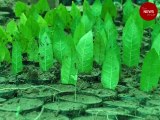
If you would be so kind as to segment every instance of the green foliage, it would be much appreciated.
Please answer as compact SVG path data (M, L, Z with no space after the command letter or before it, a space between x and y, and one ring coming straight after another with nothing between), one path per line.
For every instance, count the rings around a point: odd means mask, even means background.
M72 4L72 5L70 13L72 19L71 20L71 27L72 33L74 33L78 24L79 24L81 18L81 14L79 9L78 9L74 3L73 1Z
M106 15L105 21L104 24L105 22L104 28L105 26L106 36L108 41L107 48L112 47L114 47L116 45L116 41L118 36L118 33L116 27L113 22L112 19L112 18L108 12Z
M95 36L94 43L94 59L99 65L103 65L102 64L105 58L106 49L108 40L107 39L105 31L103 25L104 27L103 21L100 19L98 19L97 23L94 28L94 38Z
M158 85L158 83L160 75L160 60L158 56L158 55L154 49L151 49L147 54L145 58L143 63L141 76L140 83L140 89L147 92L154 90Z
M13 40L12 47L13 45L12 52L12 71L15 75L16 74L22 71L23 67L22 60L22 53L21 48L18 41L16 39L14 42Z
M76 27L75 31L73 35L74 44L77 45L77 44L82 36L86 33L85 31L85 27L83 23L81 21Z
M0 44L0 63L5 61L9 63L10 63L11 59L10 57L10 53L6 46L2 44Z
M133 16L131 16L127 21L127 22L124 28L123 33L122 40L123 38L123 63L128 66L130 67L137 66L139 62L140 55L141 39L141 34L135 20Z
M42 14L47 11L51 9L50 8L47 0L38 0L38 2L35 6L36 9L38 13Z
M16 22L13 20L11 20L7 25L6 32L10 34L11 35L15 36L17 34L18 30Z
M78 69L79 73L90 73L92 69L93 61L93 36L92 31L90 31L87 33L81 38L76 47L78 58Z
M66 84L74 84L75 85L77 81L77 78L75 81L74 76L77 76L78 72L77 67L76 69L76 64L72 56L73 55L69 55L65 57L64 57L62 62L61 73L61 83Z
M39 0L38 3L29 6L21 2L17 2L14 9L17 19L9 21L6 26L2 27L0 25L0 64L6 62L9 64L12 60L12 72L16 74L22 71L23 67L22 60L22 54L27 54L27 61L38 62L42 71L48 71L54 64L54 59L61 65L61 83L66 84L71 84L76 85L78 78L78 74L90 74L93 69L93 62L96 62L101 70L102 67L101 81L104 88L115 89L118 83L121 70L121 50L119 46L121 42L117 42L118 32L113 20L117 15L117 10L112 0L104 0L102 4L99 0L95 0L94 4L90 6L87 0L84 0L83 9L82 13L73 2L70 13L63 4L60 5L55 9L50 10L47 0ZM122 37L122 54L123 63L129 67L134 67L138 65L140 56L141 43L144 29L150 27L154 27L152 34L152 48L146 56L143 64L140 85L141 90L146 91L151 91L157 86L160 75L159 69L160 69L160 49L160 41L159 24L155 24L154 20L149 22L142 19L139 14L139 8L133 6L132 0L128 0L124 5L123 14L123 21L125 24ZM10 51L9 44L12 44L12 51Z
M39 43L39 58L40 68L44 71L50 70L48 69L51 68L53 64L53 53L51 41L49 35L49 33L47 33L48 28L47 30L47 28L45 29L44 30L40 32L39 39L40 40Z
M41 46L40 45L38 49L38 44L36 40L35 39L31 39L28 43L27 51L28 55L28 61L37 62L39 62L39 52L40 54L39 49L41 48L42 50L42 47L45 47L45 44ZM43 60L41 60L42 62L42 67L44 65L43 62ZM42 54L44 54L43 52Z
M152 34L151 39L152 37L152 43L154 41L157 36L160 32L160 26L159 28L160 24L160 23L156 23L153 28Z
M95 0L94 4L92 6L92 12L95 17L99 17L101 14L102 9L102 5L100 0Z
M123 10L123 20L125 23L133 12L134 11L134 7L132 1L133 0L127 0L124 5Z
M26 13L27 12L29 8L25 3L19 1L17 2L16 3L14 7L14 12L16 16L16 17L20 17L22 13Z
M56 21L57 15L56 10L49 10L46 14L44 18L48 25L49 26L54 26Z
M152 47L152 49L153 47L159 56L160 58L160 32L157 36L157 38L156 36L153 42Z
M65 6L64 6L61 4L60 4L57 9L57 16L59 19L58 20L62 22L60 23L63 29L64 28L68 28L70 24L71 20L71 17ZM57 22L59 21L55 21ZM57 24L59 23L55 23Z
M93 24L92 21L90 21L89 17L85 14L84 13L81 19L81 21L85 28L85 32L87 32L91 29L92 29Z
M117 55L116 51L112 50L114 49L109 49L106 54L102 69L101 77L101 81L104 88L115 89L118 83L119 79L120 65L118 57L117 59Z
M113 2L113 0L104 0L102 4L102 10L101 15L102 19L105 19L106 17L106 13L109 13L112 17L116 17L117 15L117 11L115 6Z
M53 33L52 43L54 56L60 63L62 63L63 57L67 55L70 55L71 53L71 48L70 48L68 40L66 35L62 29L56 29Z

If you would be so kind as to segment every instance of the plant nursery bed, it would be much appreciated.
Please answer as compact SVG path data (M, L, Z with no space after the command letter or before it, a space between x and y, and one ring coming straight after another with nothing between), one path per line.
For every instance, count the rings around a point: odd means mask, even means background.
M99 97L103 100L105 100L116 99L117 97L117 93L115 91L107 89L99 89L87 88L87 89L80 91L85 94L86 93L95 95Z
M159 16L152 20L148 21L143 19L139 13L140 5L135 5L134 0L126 0L123 2L120 0L97 0L91 5L87 2L91 0L72 0L72 6L66 6L60 4L55 8L51 8L47 0L33 0L34 2L30 0L0 0L0 120L160 120L160 44L160 21ZM83 1L83 5L77 5L77 1ZM160 12L159 3L157 6Z
M57 114L52 113L54 112L47 112L42 111L38 112L31 112L27 114L23 115L25 119L26 120L36 120L34 119L43 120L71 120L69 118L63 115Z
M0 111L0 120L25 120L25 119L22 115L14 113L15 112L6 112Z
M43 104L43 102L37 99L33 99L21 98L15 98L11 99L7 100L9 101L4 102L0 105L0 109L1 111L12 112L17 112L21 113L26 112L37 110L41 108Z
M106 116L101 116L93 115L91 116L85 116L73 118L73 120L115 120L110 118L109 118Z
M74 116L78 116L82 113L84 112L87 107L85 104L73 102L61 101L57 101L59 102L49 103L44 105L44 109L45 111L49 111L54 113L57 114L62 113L60 114L68 115L73 117Z
M25 98L34 98L32 99L36 98L34 99L39 99L45 102L54 100L55 95L59 92L53 88L52 88L48 86L43 86L45 85L37 87L31 88L29 88L24 90L20 90L18 94L18 96L21 96Z
M102 99L94 95L86 93L81 93L67 92L64 92L57 94L57 100L62 101L67 101L81 103L85 104L89 107L98 106L100 106L102 102Z
M128 110L135 115L136 113L137 108L139 107L139 103L135 102L131 100L129 101L130 100L126 101L128 100L124 101L116 101L112 100L114 101L104 101L103 103L104 107L110 107L115 108L120 107L124 108Z
M114 108L105 107L101 108L91 108L86 110L86 113L90 115L99 116L103 116L108 117L109 120L110 118L116 120L117 119L124 120L129 118L129 116L130 112L127 110L123 108L118 107L120 108Z

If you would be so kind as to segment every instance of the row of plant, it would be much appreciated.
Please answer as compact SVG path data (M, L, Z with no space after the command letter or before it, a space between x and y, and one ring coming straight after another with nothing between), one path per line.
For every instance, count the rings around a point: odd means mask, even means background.
M133 5L132 0L127 0L123 8L123 21L125 24L122 37L122 55L120 54L121 48L117 45L118 31L113 21L117 16L117 12L116 8L111 0L106 0L102 3L98 0L96 0L92 6L85 0L83 4L83 13L78 9L76 5L72 2L71 11L69 11L61 4L55 9L50 9L47 0L39 0L39 2L30 6L27 5L21 2L17 2L14 8L16 19L10 20L6 26L0 27L0 63L7 62L8 64L12 63L12 71L15 75L23 70L23 58L22 54L27 54L27 61L38 62L42 71L48 71L54 64L57 60L61 65L61 82L64 84L72 84L76 85L77 79L79 74L90 74L93 69L93 63L94 61L101 66L101 82L105 88L115 89L119 81L121 70L121 65L124 64L131 68L138 66L140 59L140 52L144 28L153 27L152 38L152 48L147 54L143 62L142 71L140 82L140 88L144 91L150 91L156 87L157 87L160 74L160 57L159 59L160 48L159 44L160 40L160 32L159 23L154 20L148 22L143 20L139 15L139 9ZM8 44L12 46L10 51L8 46Z

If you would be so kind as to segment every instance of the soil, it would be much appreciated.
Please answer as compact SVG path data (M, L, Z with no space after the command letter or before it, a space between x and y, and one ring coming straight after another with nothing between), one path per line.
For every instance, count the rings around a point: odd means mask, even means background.
M38 63L30 63L26 62L23 72L16 75L11 74L10 70L11 66L4 63L0 67L0 120L160 120L160 89L155 90L150 93L146 93L139 90L139 82L141 70L142 62L145 54L146 54L150 47L151 40L150 29L146 29L144 32L144 40L141 51L141 62L137 68L129 68L123 65L122 69L120 82L115 91L106 89L104 89L100 83L100 68L95 64L96 67L91 75L79 75L78 82L76 88L72 85L64 85L60 84L60 67L59 63L55 63L55 64L49 71L44 73L40 71ZM121 18L118 18L115 22L117 26L119 33L118 42L121 47L123 24ZM7 17L3 15L4 19L7 19Z

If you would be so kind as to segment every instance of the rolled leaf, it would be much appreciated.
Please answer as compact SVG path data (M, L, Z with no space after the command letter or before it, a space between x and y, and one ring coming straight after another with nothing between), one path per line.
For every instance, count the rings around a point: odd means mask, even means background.
M102 71L101 76L101 82L104 88L115 89L117 85L119 80L120 66L119 59L117 58L117 54L113 49L109 49L107 53L106 54L105 59L103 63Z
M22 60L22 55L21 48L18 41L13 41L12 46L13 44L12 53L12 71L15 75L16 74L22 71L23 67Z
M47 34L47 30L42 31L40 32L39 41L40 39L39 46L39 59L40 67L43 71L47 71L48 69L52 67L53 63L53 53L51 41L48 32Z
M143 63L141 76L140 83L140 89L146 92L148 92L154 90L158 85L158 83L160 75L160 60L157 53L156 53L155 49L151 49L147 54L145 58Z
M142 35L139 30L139 27L137 25L135 20L133 16L131 16L128 20L124 28L123 33L122 39L123 43L123 56L122 54L123 59L123 63L128 66L130 67L137 66L139 62L140 55L141 39Z
M93 36L92 31L90 31L87 33L81 38L76 47L78 58L78 69L79 73L90 73L92 69L93 63Z

